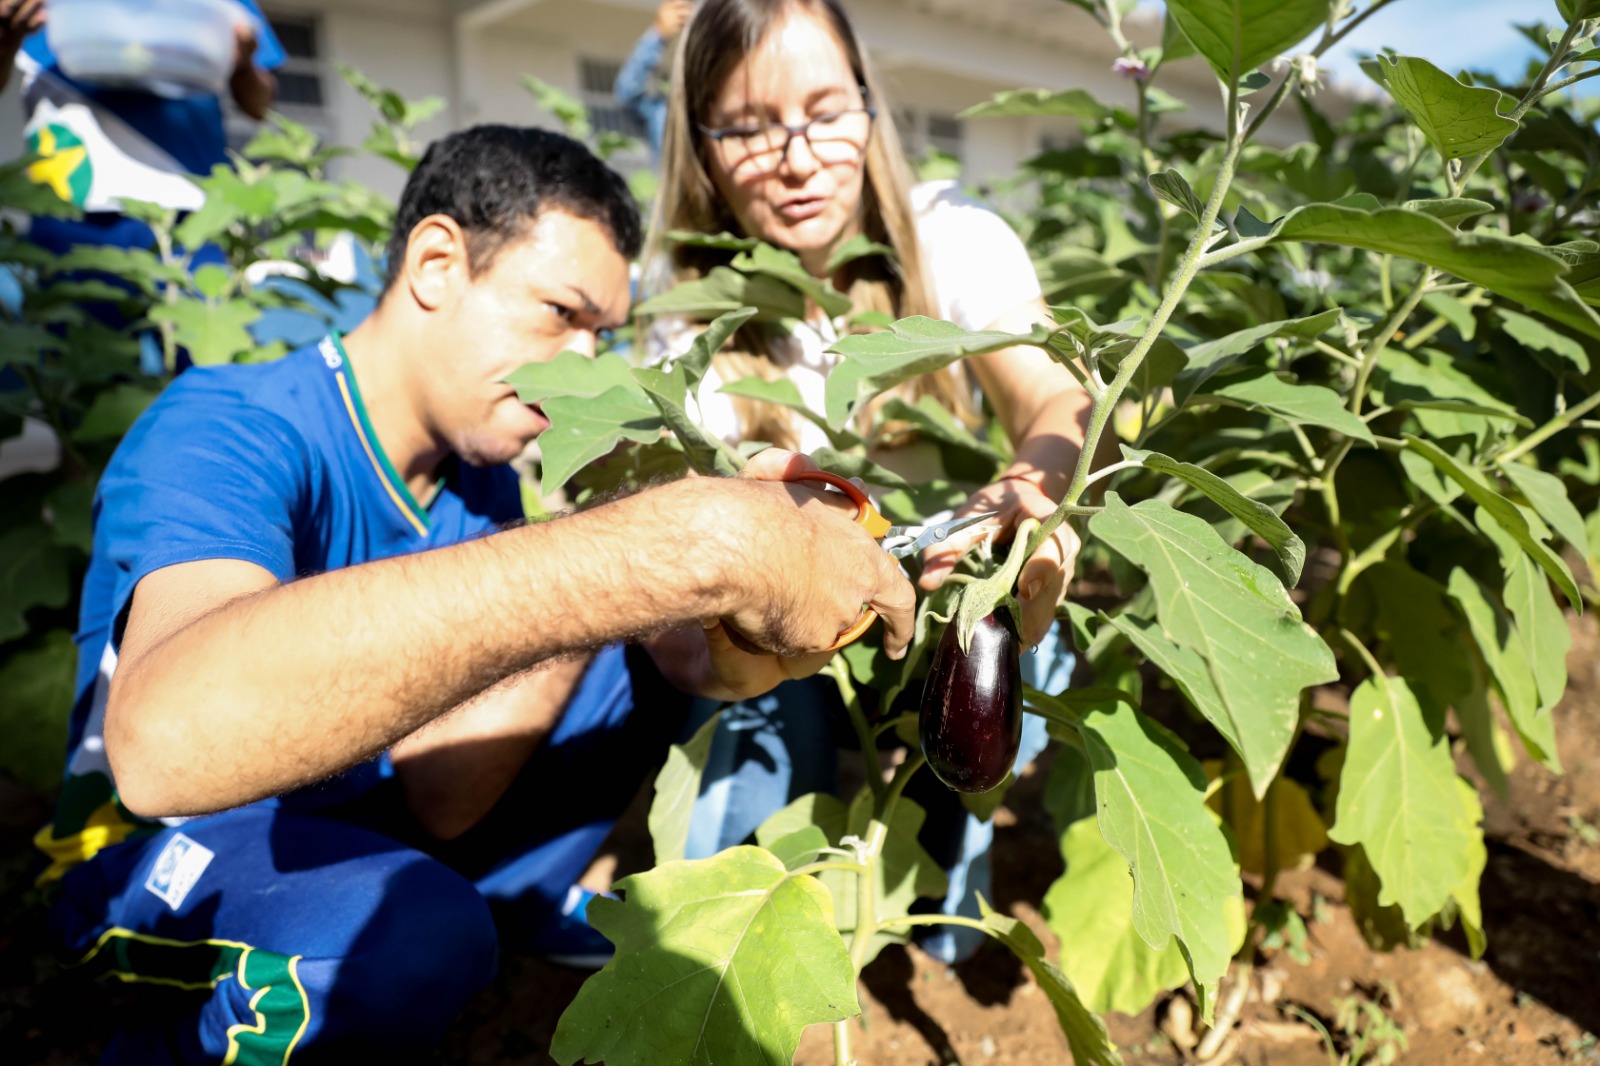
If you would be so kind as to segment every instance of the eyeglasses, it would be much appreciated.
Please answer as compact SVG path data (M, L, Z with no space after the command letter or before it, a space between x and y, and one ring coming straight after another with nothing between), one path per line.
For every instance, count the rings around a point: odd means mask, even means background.
M746 179L773 173L781 166L795 137L803 137L819 163L833 165L860 162L865 152L877 112L863 86L863 106L826 113L794 126L781 123L746 124L714 129L699 124L700 131L712 141L732 177Z

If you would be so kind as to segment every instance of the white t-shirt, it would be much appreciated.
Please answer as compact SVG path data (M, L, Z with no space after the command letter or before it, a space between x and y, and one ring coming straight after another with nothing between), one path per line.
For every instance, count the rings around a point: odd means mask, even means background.
M910 193L926 275L930 280L940 316L967 330L985 329L1004 313L1041 295L1041 289L1026 249L1014 231L995 213L963 195L955 181L918 184ZM825 350L839 338L833 322L823 319L798 325L793 336L794 361L785 371L810 409L823 414L826 376L840 358ZM714 366L705 375L697 396L702 426L731 442L739 441L739 424L732 398L718 391L724 383ZM645 339L649 361L658 362L686 352L701 327L670 317L653 323ZM796 419L800 450L810 452L829 445L825 434L812 422Z

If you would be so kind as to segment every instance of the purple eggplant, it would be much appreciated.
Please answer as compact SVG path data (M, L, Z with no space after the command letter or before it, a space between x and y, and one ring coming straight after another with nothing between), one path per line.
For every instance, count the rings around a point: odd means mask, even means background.
M955 623L948 624L937 646L923 692L919 720L920 746L936 776L951 789L971 793L985 792L1001 784L1014 765L1020 743L1023 685L1020 674L1020 641L1009 613L1001 609L982 618L972 637L969 653L962 653Z

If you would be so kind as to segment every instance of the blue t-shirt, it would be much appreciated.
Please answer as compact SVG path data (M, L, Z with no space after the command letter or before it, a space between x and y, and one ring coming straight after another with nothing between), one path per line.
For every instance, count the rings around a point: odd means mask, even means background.
M84 586L78 635L79 657L66 777L55 821L37 839L57 874L101 849L147 827L117 803L102 740L104 705L128 608L137 582L157 569L184 562L230 558L260 565L281 581L456 543L493 531L523 516L517 476L507 465L479 468L452 462L427 506L420 505L388 460L369 422L352 369L336 333L272 363L194 368L172 383L126 434L100 481L95 498L93 551ZM324 806L370 786L378 769L371 765L287 800L298 807Z
M77 90L114 114L167 153L190 173L207 176L215 165L227 163L225 129L220 101L214 95L198 93L174 99L146 92L90 86L71 80L61 70L47 40L47 30L40 30L25 39L22 51L47 72L68 82ZM274 70L282 66L287 56L255 0L237 0L255 18L258 41L254 62L264 70Z

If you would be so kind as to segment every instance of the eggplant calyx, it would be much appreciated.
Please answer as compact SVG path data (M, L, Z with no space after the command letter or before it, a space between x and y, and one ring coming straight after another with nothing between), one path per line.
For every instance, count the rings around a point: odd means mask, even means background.
M1020 614L1016 609L1013 588L1022 567L1028 556L1027 545L1034 531L1040 525L1036 519L1029 518L1022 521L1014 534L1006 560L998 570L987 578L970 583L964 587L956 612L957 638L963 654L970 654L972 637L981 621L998 608L1005 607L1012 612L1013 618L1020 630Z

